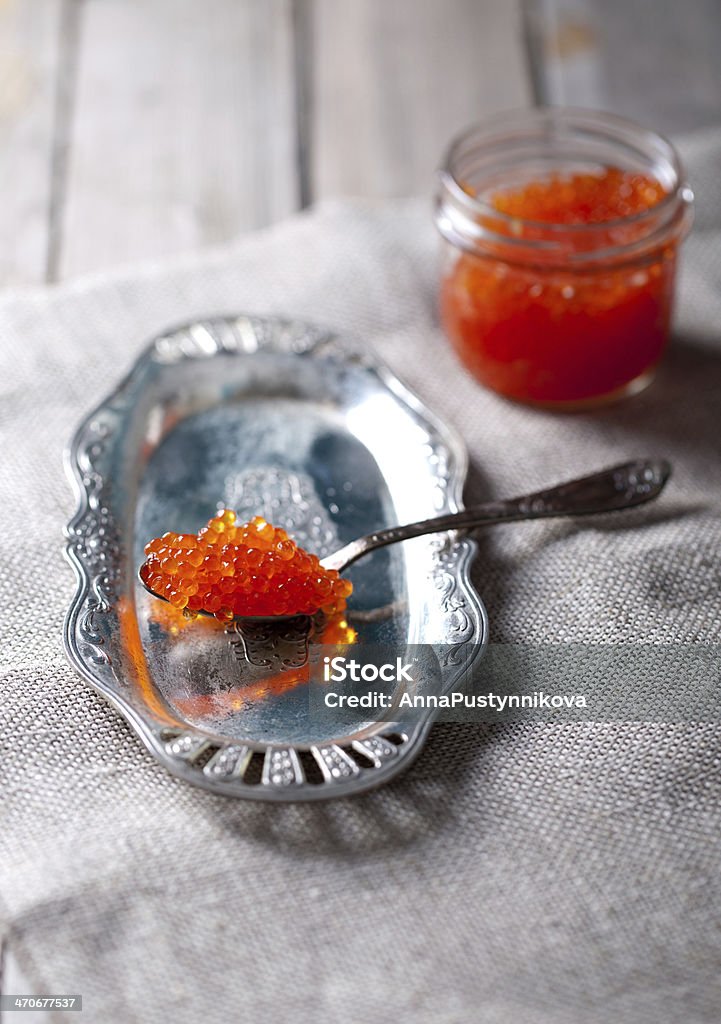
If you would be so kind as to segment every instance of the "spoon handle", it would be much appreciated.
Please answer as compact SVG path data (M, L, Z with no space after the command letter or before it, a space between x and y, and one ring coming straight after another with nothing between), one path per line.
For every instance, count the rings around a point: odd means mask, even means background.
M627 509L654 499L660 494L671 473L671 465L663 459L640 459L605 469L594 474L566 482L550 488L509 500L488 502L453 513L405 525L381 530L353 541L322 560L323 567L341 571L366 553L397 542L432 533L540 518L585 515Z

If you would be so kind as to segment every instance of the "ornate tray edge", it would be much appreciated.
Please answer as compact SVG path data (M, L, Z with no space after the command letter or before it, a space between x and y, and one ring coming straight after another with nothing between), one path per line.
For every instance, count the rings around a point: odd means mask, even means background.
M299 354L316 355L329 349L373 371L393 394L423 420L452 454L452 468L444 478L443 498L449 510L461 509L468 464L466 448L457 433L440 419L378 359L341 342L333 332L301 322L274 317L237 315L211 317L179 325L159 334L145 347L116 388L83 419L64 453L65 469L76 497L76 509L65 529L65 554L76 576L76 591L65 619L63 637L66 655L77 672L126 719L151 754L175 776L212 792L249 799L280 802L325 799L362 792L380 786L413 763L438 713L430 713L409 731L390 724L373 737L353 742L348 751L335 744L310 748L324 779L319 785L307 782L295 748L263 745L256 751L239 744L218 744L199 730L176 726L170 712L167 722L150 723L102 677L110 664L94 620L112 607L111 587L103 560L92 556L82 542L90 521L105 523L108 545L114 544L110 512L102 502L104 482L93 466L93 454L110 434L106 420L117 415L123 391L148 362L209 357L222 353L249 354L266 346ZM470 565L478 547L473 539L456 537L452 544L446 534L439 541L437 557L449 583L443 595L444 608L464 621L458 641L445 652L443 667L448 673L443 692L454 690L462 674L481 657L488 643L487 612L470 578ZM243 775L254 752L264 759L259 784L243 783ZM209 747L217 747L208 759Z

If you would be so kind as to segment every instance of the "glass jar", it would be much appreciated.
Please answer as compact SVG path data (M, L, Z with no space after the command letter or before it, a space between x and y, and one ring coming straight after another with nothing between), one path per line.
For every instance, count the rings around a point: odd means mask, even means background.
M633 393L647 385L668 341L675 286L678 247L691 226L693 198L674 147L662 137L619 117L587 110L548 108L495 116L462 133L452 142L440 174L434 218L444 241L440 304L442 326L464 364L482 384L510 398L551 407L581 408ZM535 220L500 211L495 198L508 190L525 190L545 181L560 196L563 183L609 173L609 169L645 176L660 186L654 204L608 220L580 223Z

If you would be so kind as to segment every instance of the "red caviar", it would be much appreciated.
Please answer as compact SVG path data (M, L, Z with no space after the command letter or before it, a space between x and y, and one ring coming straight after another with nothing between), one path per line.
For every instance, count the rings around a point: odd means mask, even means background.
M168 600L173 606L191 615L204 611L227 623L235 616L267 616L324 613L331 616L343 610L347 598L352 591L352 584L333 570L325 570L316 556L305 551L289 538L286 532L257 516L246 524L237 524L235 512L223 509L197 535L168 533L150 541L145 548L146 559L140 569L141 579L153 593Z
M660 358L668 339L677 245L666 240L631 261L602 255L611 249L633 245L649 228L641 226L642 217L665 199L668 191L654 177L609 166L596 173L557 174L491 193L486 199L488 213L477 221L491 230L497 240L492 252L455 252L441 286L441 315L447 333L464 364L482 383L511 398L545 404L583 404L597 397L621 395L643 381ZM522 260L518 260L518 240L530 243ZM544 240L551 238L554 258L544 253ZM589 247L599 251L597 261Z
M614 167L606 167L599 173L576 173L565 176L556 174L544 180L532 181L518 188L496 191L490 199L495 210L508 216L549 224L570 225L604 224L644 212L662 200L667 193L661 184L650 176L627 171Z

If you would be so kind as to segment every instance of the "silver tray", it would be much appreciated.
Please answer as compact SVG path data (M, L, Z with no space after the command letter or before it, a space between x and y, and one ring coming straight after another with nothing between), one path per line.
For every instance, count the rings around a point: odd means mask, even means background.
M399 712L392 721L378 721L359 710L339 728L312 712L315 678L293 682L293 672L306 664L314 639L298 621L267 633L259 623L225 629L208 618L192 622L144 592L135 575L148 539L167 530L196 531L222 503L246 517L259 513L286 529L305 547L321 555L377 528L459 509L467 462L463 445L386 368L347 347L329 332L296 322L240 316L209 319L172 330L152 342L117 389L81 424L67 453L67 467L78 497L78 509L67 528L67 553L77 575L77 591L65 622L65 648L78 673L117 708L153 755L174 775L211 791L249 799L310 800L356 793L389 780L419 753L434 713ZM485 609L468 578L475 542L452 533L399 544L361 559L348 573L355 587L347 614L363 645L419 645L435 652L442 693L452 690L487 643Z

